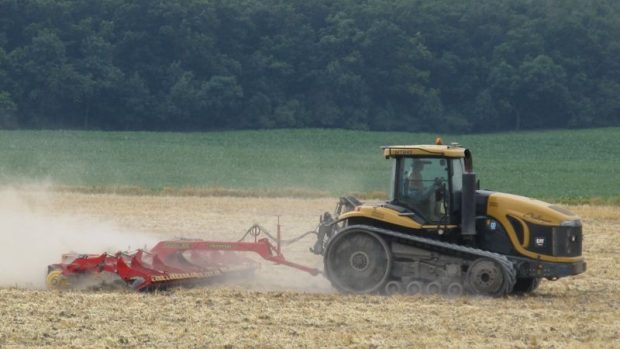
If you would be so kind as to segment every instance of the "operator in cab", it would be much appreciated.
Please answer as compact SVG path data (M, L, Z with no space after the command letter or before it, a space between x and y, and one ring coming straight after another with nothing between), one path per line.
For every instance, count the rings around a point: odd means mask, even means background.
M434 221L438 219L439 209L438 205L439 201L437 195L441 186L441 178L437 177L441 172L437 171L434 167L440 167L440 160L431 160L411 159L409 168L405 174L406 181L405 190L405 196L410 207L420 212L427 220ZM424 167L428 164L431 167L427 169Z

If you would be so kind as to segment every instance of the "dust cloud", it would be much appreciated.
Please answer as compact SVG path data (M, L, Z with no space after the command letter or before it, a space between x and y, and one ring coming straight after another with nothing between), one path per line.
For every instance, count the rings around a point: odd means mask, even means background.
M228 280L227 285L232 286L239 287L250 290L261 291L291 291L315 293L334 293L335 291L331 286L328 280L322 275L313 276L307 273L284 266L271 264L268 262L263 262L260 269L255 272L254 276L246 279Z
M145 234L125 231L110 224L83 217L54 214L50 208L53 203L43 189L33 193L27 193L9 188L2 188L0 192L0 287L44 288L47 265L60 262L61 254L70 252L98 254L104 252L142 248L153 245L157 240Z

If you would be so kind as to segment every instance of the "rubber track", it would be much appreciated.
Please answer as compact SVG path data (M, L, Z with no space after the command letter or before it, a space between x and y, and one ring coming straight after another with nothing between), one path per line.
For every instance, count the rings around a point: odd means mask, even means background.
M367 225L353 225L345 227L336 234L339 234L351 230L360 229L370 231L380 235L387 235L399 239L408 241L412 245L443 254L445 255L454 256L461 258L465 256L469 257L472 261L477 258L487 258L496 262L503 269L504 273L508 278L504 280L503 289L494 296L502 296L511 293L516 282L516 271L513 264L503 255L466 246L449 243L421 237L413 235L409 235L389 230Z

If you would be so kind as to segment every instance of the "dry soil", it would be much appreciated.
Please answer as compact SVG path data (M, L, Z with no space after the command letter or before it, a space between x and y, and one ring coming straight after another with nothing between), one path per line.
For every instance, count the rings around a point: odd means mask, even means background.
M239 283L144 294L121 291L48 291L41 288L45 268L52 253L60 258L61 249L94 248L115 244L135 248L130 243L145 243L172 237L193 237L216 240L237 240L254 222L274 231L279 218L286 239L314 228L321 213L334 208L336 199L297 199L97 195L3 190L0 194L0 218L12 224L0 224L3 242L0 281L0 348L27 347L115 347L234 348L255 347L456 348L620 348L620 207L569 207L582 216L584 223L584 254L588 262L588 270L585 274L552 282L544 281L536 292L527 296L502 298L423 296L353 296L337 294L321 276L314 277L283 267L263 264L255 279ZM293 261L321 267L321 259L307 251L313 241L310 237L284 248L286 256ZM37 268L20 267L25 260Z

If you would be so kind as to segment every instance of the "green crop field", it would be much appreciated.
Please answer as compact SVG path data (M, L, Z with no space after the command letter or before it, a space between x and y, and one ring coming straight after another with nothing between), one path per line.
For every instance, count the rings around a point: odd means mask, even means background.
M292 193L319 193L331 195L354 193L385 192L389 186L390 162L384 159L380 149L380 145L433 143L435 135L426 134L371 132L333 130L274 130L201 133L86 132L76 131L0 131L0 183L5 185L43 183L74 187L107 190L129 188L150 192L207 190L215 188L231 189L238 192L284 195ZM457 142L471 149L474 159L474 167L483 188L515 193L550 200L569 202L620 202L620 128L452 136L444 136L445 143Z

